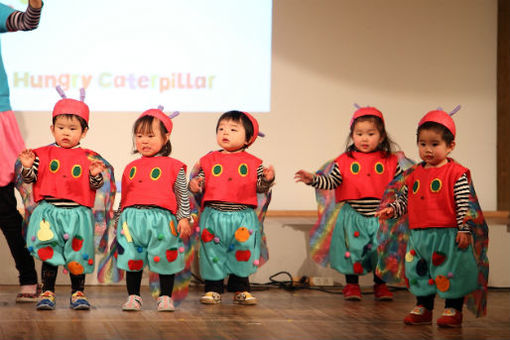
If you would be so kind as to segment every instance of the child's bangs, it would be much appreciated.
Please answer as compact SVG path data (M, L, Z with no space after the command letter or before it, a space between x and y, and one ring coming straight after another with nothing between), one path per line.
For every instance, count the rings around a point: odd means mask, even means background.
M152 128L153 119L155 119L151 116L144 116L137 120L136 122L133 130L135 134L141 133L142 134L153 134L154 132Z

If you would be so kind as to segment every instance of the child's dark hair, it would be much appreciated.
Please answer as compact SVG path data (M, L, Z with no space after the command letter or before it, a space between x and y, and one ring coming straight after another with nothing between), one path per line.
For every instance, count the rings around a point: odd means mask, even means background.
M441 135L442 140L445 141L445 142L447 146L451 146L451 145L455 138L451 131L443 125L436 122L428 121L419 126L417 130L417 144L419 141L419 136L421 131L424 130L431 130Z
M371 115L367 115L356 118L351 124L349 137L347 139L345 152L346 152L348 156L352 158L352 153L357 150L354 144L349 142L351 142L355 127L358 122L362 122L367 121L372 122L376 127L382 139L382 143L379 143L375 151L382 151L385 157L389 157L396 147L396 143L394 143L388 135L385 129L384 123L381 118Z
M133 133L134 137L137 133L155 133L152 129L152 125L155 117L148 115L138 118L135 122L133 128ZM164 156L168 156L171 154L172 148L169 138L167 142L166 142L158 153L159 155ZM162 122L160 120L160 130L163 138L168 132L168 131ZM138 153L135 143L133 138L133 149L132 153L134 154Z
M75 118L78 120L82 129L82 132L89 128L88 124L85 119L77 115L71 114L59 114L61 115L54 116L52 119L52 124L55 125L56 119L59 117L64 117L70 120L74 117Z
M240 111L233 110L231 111L225 112L218 120L216 128L216 131L218 131L219 125L221 121L227 120L231 120L237 122L241 122L245 130L246 143L247 142L249 142L252 137L254 133L254 128L251 121L250 120L244 113ZM243 149L246 148L245 146Z

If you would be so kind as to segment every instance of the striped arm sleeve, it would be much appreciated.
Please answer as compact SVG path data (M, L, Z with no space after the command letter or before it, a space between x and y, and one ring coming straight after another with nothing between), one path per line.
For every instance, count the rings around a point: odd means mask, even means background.
M177 202L177 207L178 207L176 215L177 220L184 218L190 218L190 209L189 194L187 189L187 185L185 172L183 168L181 168L177 176L176 182L174 184L174 190Z
M331 190L337 188L342 182L342 176L339 169L337 164L335 162L331 172L331 173L327 175L318 175L314 174L313 179L311 185L318 189L327 190Z
M394 209L394 217L397 218L401 217L403 215L407 212L407 207L408 203L407 199L408 195L408 189L406 185L405 184L402 188L402 192L398 195L395 201L388 205Z
M95 176L92 176L89 172L89 176L90 188L94 190L100 189L103 185L104 183L104 179L101 173Z
M274 182L274 177L271 181L267 181L264 177L263 172L264 168L262 164L257 168L257 193L261 193L268 192Z
M29 5L25 12L17 11L13 12L8 18L6 24L7 30L11 32L18 31L28 31L36 29L38 26L40 19L42 7L38 9L34 8Z
M40 161L38 156L36 156L36 157L33 164L31 168L27 168L23 167L21 174L24 183L33 183L37 181L37 177L39 164Z
M457 224L459 231L466 232L471 232L471 228L467 225L463 225L463 221L468 209L469 205L469 193L470 193L468 180L466 174L463 174L456 182L454 186L454 196L456 207L456 216Z

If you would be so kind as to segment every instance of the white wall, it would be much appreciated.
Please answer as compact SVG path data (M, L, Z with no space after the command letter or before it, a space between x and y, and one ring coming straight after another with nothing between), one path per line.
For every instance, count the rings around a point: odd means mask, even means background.
M312 189L293 181L293 173L300 168L314 170L327 160L336 156L344 150L350 118L354 110L353 103L376 106L384 113L389 133L408 155L416 159L415 131L418 120L428 111L439 106L450 110L460 103L464 108L454 116L457 126L457 146L452 156L471 170L482 207L487 210L496 210L496 78L497 0L275 0L273 21L272 108L270 113L255 114L266 137L258 140L250 151L275 166L277 177L271 210L311 210L316 208ZM131 126L139 113L96 113L92 107L90 131L83 145L99 152L114 165L119 179L125 165L131 160ZM190 166L203 154L215 147L215 125L220 113L185 113L175 119L172 137L173 156L184 161ZM28 147L35 147L51 142L49 130L51 106L47 112L16 112L17 117ZM284 248L285 236L270 242ZM169 110L179 110L170 103L162 103ZM148 108L161 103L146 103ZM292 261L292 259L276 259L272 261ZM15 277L9 267L10 278Z

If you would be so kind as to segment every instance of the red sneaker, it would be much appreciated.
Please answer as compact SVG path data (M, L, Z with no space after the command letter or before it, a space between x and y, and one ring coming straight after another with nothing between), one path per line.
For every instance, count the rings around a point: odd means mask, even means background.
M405 324L410 325L422 325L431 324L432 322L432 311L427 309L424 306L420 305L414 308L403 320Z
M360 301L361 299L361 292L359 284L346 284L346 285L343 289L344 300L351 300Z
M437 323L439 327L445 327L456 328L461 327L463 316L462 317L462 312L458 311L454 308L446 308L443 312L441 317L437 320Z
M393 300L393 293L390 291L385 283L380 283L382 284L375 284L374 287L374 295L376 300L381 300L379 301L386 300Z

